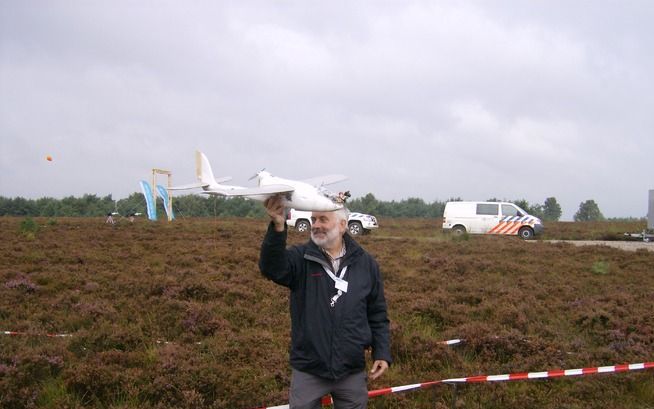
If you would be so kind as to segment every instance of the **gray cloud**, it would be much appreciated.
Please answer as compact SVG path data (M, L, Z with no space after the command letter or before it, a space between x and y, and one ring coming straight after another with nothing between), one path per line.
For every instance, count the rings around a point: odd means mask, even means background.
M346 173L351 179L345 184L357 197L370 192L385 200L420 197L428 201L458 196L473 200L492 197L519 198L542 203L547 196L556 196L569 219L584 199L595 199L606 216L644 216L647 190L651 189L653 88L650 74L654 68L651 42L653 9L648 2L563 2L411 2L315 2L250 2L246 4L222 2L74 2L37 5L22 2L2 3L0 20L0 195L33 197L112 193L116 199L138 190L138 180L147 178L152 167L171 169L178 184L194 181L193 150L201 149L210 157L216 174L233 176L235 183L250 184L246 179L263 166L279 176L302 178L328 173Z

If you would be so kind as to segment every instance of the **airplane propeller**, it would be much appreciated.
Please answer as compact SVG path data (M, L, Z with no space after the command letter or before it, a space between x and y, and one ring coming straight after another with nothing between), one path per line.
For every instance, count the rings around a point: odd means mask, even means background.
M248 181L255 179L261 172L265 171L266 168L265 167L263 168L248 179Z

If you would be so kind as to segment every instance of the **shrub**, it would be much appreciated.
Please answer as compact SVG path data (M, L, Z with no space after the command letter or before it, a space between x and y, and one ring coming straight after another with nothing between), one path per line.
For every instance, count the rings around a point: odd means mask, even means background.
M23 219L20 225L20 230L23 235L29 239L33 239L39 230L39 225L30 217L26 217L28 218Z
M14 289L28 293L32 293L36 291L38 287L30 278L24 275L20 274L18 276L10 280L5 283L5 287L10 289Z
M595 261L597 262L593 263L592 268L593 273L603 275L605 275L609 273L610 269L609 263L605 261Z

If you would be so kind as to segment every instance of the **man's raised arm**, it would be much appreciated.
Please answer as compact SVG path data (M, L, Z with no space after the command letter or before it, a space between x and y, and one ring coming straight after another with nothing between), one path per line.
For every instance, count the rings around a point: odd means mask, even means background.
M267 212L271 219L268 229L262 243L261 247L259 263L260 270L264 276L278 284L290 287L292 280L292 276L288 259L286 247L287 232L285 220L285 210L280 196L272 196L264 202Z

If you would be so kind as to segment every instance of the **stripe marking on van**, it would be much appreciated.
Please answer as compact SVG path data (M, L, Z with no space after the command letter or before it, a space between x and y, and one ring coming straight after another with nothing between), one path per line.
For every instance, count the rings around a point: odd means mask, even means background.
M508 216L501 219L499 223L490 230L489 230L488 234L506 234L511 235L516 234L521 227L525 225L529 225L534 223L536 219L531 216Z

